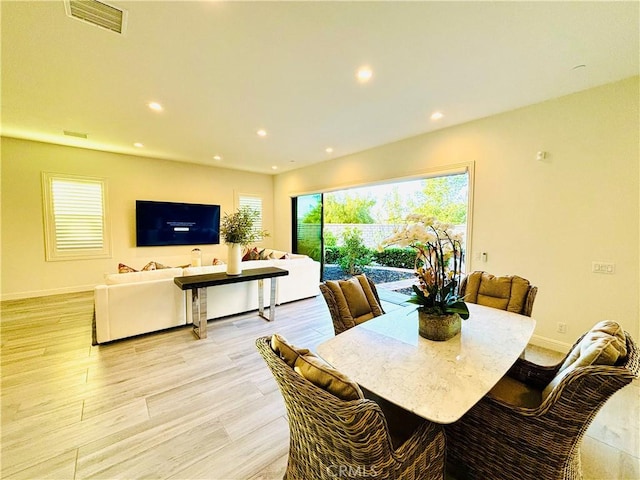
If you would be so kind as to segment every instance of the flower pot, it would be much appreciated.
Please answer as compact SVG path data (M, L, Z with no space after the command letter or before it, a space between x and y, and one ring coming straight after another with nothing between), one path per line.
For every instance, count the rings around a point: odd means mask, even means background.
M443 315L431 314L418 310L419 330L420 336L427 339L437 341L444 341L454 337L461 331L461 318L458 313Z
M242 244L229 243L228 245L227 268L226 273L229 275L238 275L242 273L241 263L242 255Z

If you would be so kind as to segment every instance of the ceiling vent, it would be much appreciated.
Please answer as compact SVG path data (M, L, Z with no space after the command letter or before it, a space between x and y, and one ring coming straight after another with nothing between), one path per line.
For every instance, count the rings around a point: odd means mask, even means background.
M127 11L123 9L95 0L64 0L65 10L68 16L99 27L121 34L124 34L127 18Z
M79 138L86 139L88 138L88 134L86 133L63 130L64 135L66 136L70 136Z

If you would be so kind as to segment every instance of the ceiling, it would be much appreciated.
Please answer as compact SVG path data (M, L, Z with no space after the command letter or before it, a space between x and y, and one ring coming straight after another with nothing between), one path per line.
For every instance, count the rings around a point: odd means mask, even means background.
M2 38L2 134L6 136L271 174L286 171L633 76L639 73L639 2L326 2L106 1L129 12L124 36L66 17L63 1L1 1ZM370 66L374 74L367 84L356 80L356 72L363 64ZM147 105L154 101L164 106L161 112L152 111ZM65 131L88 134L86 139L63 135ZM429 117L437 110L445 115L437 121ZM266 129L267 137L255 135L258 129Z

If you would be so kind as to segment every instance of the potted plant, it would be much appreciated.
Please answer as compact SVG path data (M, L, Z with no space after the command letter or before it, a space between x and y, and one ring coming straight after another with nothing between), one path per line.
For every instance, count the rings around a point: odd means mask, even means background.
M461 320L469 317L468 307L459 295L462 265L464 257L460 235L453 233L451 225L440 222L433 218L414 214L407 217L406 224L382 242L382 246L395 245L402 247L410 247L416 250L414 270L418 281L413 287L414 293L408 301L418 305L419 327L420 335L431 340L447 340L460 332Z
M232 275L238 275L242 272L241 268L242 248L263 238L269 235L267 231L256 229L255 225L256 221L259 217L259 212L246 206L240 208L235 212L231 214L225 213L221 222L220 232L228 246L227 274Z

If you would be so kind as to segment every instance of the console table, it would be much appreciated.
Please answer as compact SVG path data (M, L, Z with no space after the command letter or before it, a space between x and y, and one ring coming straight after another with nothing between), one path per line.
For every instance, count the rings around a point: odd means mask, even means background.
M183 290L192 290L192 305L193 331L198 338L202 339L207 337L206 291L207 287L258 280L258 294L259 316L271 322L275 319L276 280L271 282L269 311L268 318L264 313L263 282L265 278L272 278L289 275L289 271L274 267L261 268L244 270L240 275L228 275L224 272L208 274L174 277L175 284Z

